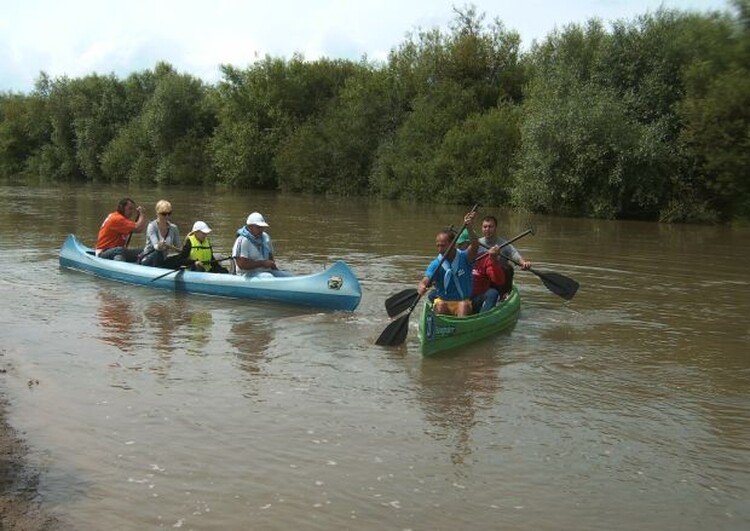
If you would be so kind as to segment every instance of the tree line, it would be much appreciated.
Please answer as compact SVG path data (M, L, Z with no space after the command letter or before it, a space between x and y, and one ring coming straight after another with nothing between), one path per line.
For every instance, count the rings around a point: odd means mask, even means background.
M750 17L750 0L733 0L730 10L700 13L665 9L605 26L598 20L564 26L522 53L519 33L509 30L497 19L488 24L472 5L457 10L449 30L430 29L411 34L383 62L267 57L244 69L222 64L222 79L212 86L165 63L121 79L111 75L51 78L42 71L29 94L0 93L0 178L64 182L73 181L224 186L339 195L362 195L423 201L515 207L553 215L707 223L745 222L750 219Z

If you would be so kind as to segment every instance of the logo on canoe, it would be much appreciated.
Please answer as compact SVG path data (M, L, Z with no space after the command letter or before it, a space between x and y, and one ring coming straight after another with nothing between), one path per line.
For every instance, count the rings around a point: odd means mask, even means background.
M425 334L427 338L431 339L436 338L452 336L455 332L456 329L455 326L437 326L435 323L434 314L430 313L427 318Z
M343 283L343 279L339 276L334 276L328 279L328 287L329 289L338 290L342 287Z

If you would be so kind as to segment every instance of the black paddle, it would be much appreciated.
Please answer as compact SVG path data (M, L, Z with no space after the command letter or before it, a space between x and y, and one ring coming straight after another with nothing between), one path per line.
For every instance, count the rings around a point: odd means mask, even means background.
M393 317L410 308L415 299L419 298L418 291L414 288L407 288L389 297L385 302L385 306L389 317ZM530 228L500 246L501 248L506 246L529 234L534 234L534 230ZM462 231L458 231L457 235L460 235ZM486 248L488 246L482 246Z
M552 272L541 272L530 267L525 270L532 273L540 278L545 286L552 292L566 300L571 300L575 295L579 287L579 283L573 279L558 273ZM510 261L520 266L519 263L511 258L505 257Z
M383 331L376 341L376 345L383 346L396 346L403 343L407 335L409 318L421 297L417 290L414 290L415 296L413 295L407 313L391 322ZM432 284L437 274L441 271L441 267L446 258L454 248L459 235L468 226L465 222L461 230L455 234L448 248L443 255L431 277L430 277L428 285ZM478 209L479 205L475 204L470 213L474 212Z
M174 273L185 270L187 266L182 265L178 268L171 270L150 280L153 282Z
M385 306L389 317L393 317L401 313L410 307L415 299L419 296L417 290L414 288L407 288L399 292L390 296L385 302Z
M573 279L558 273L552 272L541 272L530 267L525 270L532 273L540 278L545 286L552 292L566 300L571 300L575 295L579 287L579 283ZM508 256L502 256L520 267L520 263ZM503 247L516 239L516 238L500 246ZM480 243L481 246L487 249L490 247Z
M187 268L187 266L183 265L179 267L171 270L167 272L152 279L151 278L151 282L153 282L174 273L178 272ZM228 258L217 259L211 260L210 263L217 265L222 262L233 259L235 257L226 257Z

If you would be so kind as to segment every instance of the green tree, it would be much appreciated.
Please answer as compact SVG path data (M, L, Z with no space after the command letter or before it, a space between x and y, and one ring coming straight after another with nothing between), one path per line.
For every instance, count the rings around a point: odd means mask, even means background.
M664 220L730 221L734 219L750 219L750 180L747 169L750 165L750 72L747 67L750 62L750 2L745 0L734 2L739 16L735 19L716 16L702 21L701 34L715 44L711 59L693 63L686 71L686 95L676 108L684 126L680 135L680 141L686 155L688 169L674 185L675 191L662 216Z
M90 181L99 181L103 179L101 164L101 155L120 129L132 117L128 115L122 83L112 75L104 77L92 75L72 82L68 88L73 120L73 128L76 158L82 177Z
M658 127L641 124L634 118L627 107L613 91L593 83L562 79L553 80L554 86L538 80L532 88L526 101L524 121L521 130L523 139L513 193L514 204L531 210L561 215L613 218L618 217L639 217L654 218L665 196L669 175L668 161L672 160L669 146L662 142L662 135Z
M187 74L178 74L169 65L159 64L156 70L156 86L153 94L144 107L140 118L150 146L157 160L155 182L162 184L200 184L213 181L211 165L207 150L208 142L215 126L215 114L210 106L206 88L201 81Z
M615 21L607 30L599 20L565 26L520 55L520 37L497 20L488 24L473 6L454 9L455 18L447 32L439 29L420 30L392 49L385 64L324 59L309 61L298 55L289 60L266 57L245 70L223 65L223 80L212 87L163 63L120 80L111 75L52 79L42 71L31 95L0 94L0 175L45 179L176 184L217 183L232 187L248 187L464 203L513 204L536 211L567 215L714 222L750 218L750 181L747 177L750 95L750 1L731 0L732 12L690 12L664 9L629 20Z
M341 195L359 195L368 193L370 172L381 140L393 134L404 115L402 103L397 98L390 72L384 69L376 70L369 65L361 64L357 73L348 79L339 96L319 118L308 120L284 141L274 160L282 190L323 192Z
M445 136L436 156L433 189L436 193L435 197L439 202L467 204L478 201L487 206L508 204L513 187L513 168L521 137L519 126L521 114L520 107L508 104L493 109L487 112L470 115L466 120L449 130Z
M456 11L456 19L448 35L436 30L421 32L392 53L389 59L389 68L397 77L408 102L408 112L397 133L382 140L372 172L371 190L386 197L403 197L423 199L445 184L444 173L449 166L448 153L458 160L467 160L471 146L451 138L449 147L441 154L444 138L449 132L461 125L468 116L493 111L500 104L520 101L526 74L518 54L520 39L517 33L507 32L498 20L488 28L472 6ZM466 152L455 152L460 145ZM479 173L492 170L476 168ZM450 195L452 202L459 199Z
M201 81L189 75L176 72L172 66L166 63L159 63L152 72L130 77L125 84L125 108L140 108L138 114L120 128L117 135L101 153L103 173L112 181L149 182L164 184L199 184L213 182L213 169L208 151L208 143L215 126L215 111L212 107L208 89Z
M154 177L157 173L157 157L150 145L148 135L141 119L135 118L122 128L117 135L108 145L101 156L103 173L109 182L154 183Z
M420 95L413 102L413 109L391 141L381 144L374 167L371 185L374 191L383 196L393 198L399 197L424 200L434 194L436 156L447 132L460 123L470 114L478 112L477 104L471 93L460 88L455 82L445 81L434 88L431 92Z
M0 94L0 176L6 178L14 178L24 175L29 160L37 150L43 146L49 135L48 131L40 130L39 126L41 114L40 110L43 103L38 97L29 97L19 94Z
M70 87L71 82L66 76L53 80L42 74L36 84L33 96L44 99L44 119L47 123L48 136L43 144L32 156L28 163L28 167L35 173L53 181L60 181L81 180L83 176L76 159L74 117Z
M156 90L157 78L154 72L149 69L131 74L124 80L123 85L126 113L128 120L118 128L116 135L104 149L100 156L103 176L107 181L112 182L152 183L156 174L157 159L155 153L151 148L145 127L141 117L145 106ZM164 69L170 70L165 64Z
M298 54L289 61L267 57L244 71L226 65L222 67L224 78L217 88L218 126L210 145L211 154L221 182L234 186L255 186L263 188L277 188L278 182L274 159L281 145L297 127L320 115L337 95L346 81L358 68L353 62L323 59L308 63Z

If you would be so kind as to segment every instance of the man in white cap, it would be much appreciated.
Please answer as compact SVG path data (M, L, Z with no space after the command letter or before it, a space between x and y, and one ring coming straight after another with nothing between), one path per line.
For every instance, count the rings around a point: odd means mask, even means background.
M258 212L253 212L247 218L245 226L237 231L238 236L234 244L232 254L235 259L237 274L255 278L264 278L290 276L288 272L278 270L274 260L273 251L273 246L270 236L264 231L269 226L262 215Z

